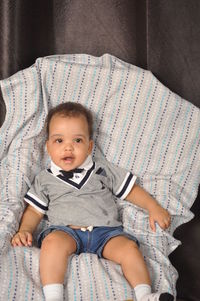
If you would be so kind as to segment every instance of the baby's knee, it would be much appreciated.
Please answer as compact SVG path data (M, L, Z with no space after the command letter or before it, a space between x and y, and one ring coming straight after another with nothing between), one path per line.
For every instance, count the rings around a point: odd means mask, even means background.
M43 240L41 249L44 251L45 250L51 250L55 251L55 250L59 253L65 253L69 255L75 252L76 250L76 243L74 239L69 235L66 233L60 231L56 231L48 234Z
M43 239L42 244L42 249L47 248L48 248L48 249L57 245L58 243L58 238L56 234L56 232L52 232L50 233Z
M122 252L121 252L123 260L124 259L130 257L134 256L136 253L140 252L139 249L138 244L134 241L129 239L128 238L126 242L122 247ZM124 257L125 254L125 258Z

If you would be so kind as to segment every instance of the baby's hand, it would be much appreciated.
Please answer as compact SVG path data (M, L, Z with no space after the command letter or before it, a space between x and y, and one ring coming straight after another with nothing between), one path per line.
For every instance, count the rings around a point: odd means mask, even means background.
M158 204L154 205L149 211L149 220L151 229L155 232L156 230L155 222L156 224L156 221L163 230L167 229L170 225L171 221L171 218L169 212Z
M26 231L20 231L16 233L13 237L11 241L11 243L14 247L19 246L32 246L32 234L30 232Z

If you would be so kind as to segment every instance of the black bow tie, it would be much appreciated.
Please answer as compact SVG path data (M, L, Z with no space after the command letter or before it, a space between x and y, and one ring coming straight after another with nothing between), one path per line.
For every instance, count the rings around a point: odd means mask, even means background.
M68 179L73 178L75 172L76 173L82 173L84 169L78 168L68 171L63 170L59 170L62 174L64 177L64 178Z

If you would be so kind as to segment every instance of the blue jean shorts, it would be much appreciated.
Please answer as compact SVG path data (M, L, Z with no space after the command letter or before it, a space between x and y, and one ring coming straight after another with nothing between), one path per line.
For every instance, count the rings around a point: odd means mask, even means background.
M94 227L92 231L88 231L88 230L84 232L80 229L73 229L69 227L65 226L57 226L52 225L47 229L41 232L38 237L38 246L41 247L42 241L46 236L52 232L57 231L63 231L69 234L76 242L77 249L76 250L75 254L86 253L90 253L97 254L99 258L102 258L102 252L105 245L111 238L118 236L124 236L135 242L139 245L138 240L133 236L123 231L123 227L122 226L112 227Z

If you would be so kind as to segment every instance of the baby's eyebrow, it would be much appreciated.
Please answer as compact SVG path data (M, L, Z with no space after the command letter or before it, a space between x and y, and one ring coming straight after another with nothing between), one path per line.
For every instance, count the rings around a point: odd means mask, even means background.
M53 134L49 137L60 137L65 135L59 134Z
M83 134L76 134L73 136L77 137L75 136L81 137L85 137L85 135Z

